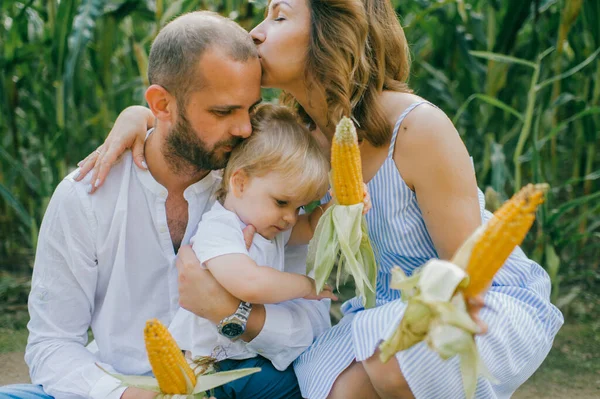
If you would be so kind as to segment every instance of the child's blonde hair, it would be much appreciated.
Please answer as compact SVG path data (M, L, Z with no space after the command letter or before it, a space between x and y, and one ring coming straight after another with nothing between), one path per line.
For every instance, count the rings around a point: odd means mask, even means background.
M325 194L329 184L328 178L329 162L316 140L311 135L307 127L302 124L292 109L286 107L270 104L264 104L259 107L252 117L252 134L233 150L224 172L221 186L217 193L217 199L222 203L228 191L232 174L238 170L243 170L250 178L263 176L270 172L280 173L293 187L290 191L296 197L306 202L321 198Z

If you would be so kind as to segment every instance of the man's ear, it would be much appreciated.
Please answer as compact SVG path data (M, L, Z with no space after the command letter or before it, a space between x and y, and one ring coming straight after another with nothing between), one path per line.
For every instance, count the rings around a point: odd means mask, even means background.
M156 84L152 85L146 90L145 97L149 107L157 119L162 120L174 121L176 113L176 102L175 97L168 92L164 87Z
M233 194L236 198L241 198L243 194L246 190L248 186L249 181L249 177L247 173L242 169L238 169L231 174L230 181L230 187Z

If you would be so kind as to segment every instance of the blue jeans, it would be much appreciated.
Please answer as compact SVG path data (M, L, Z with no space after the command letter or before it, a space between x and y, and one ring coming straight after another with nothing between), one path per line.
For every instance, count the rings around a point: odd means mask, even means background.
M0 388L0 399L54 399L44 392L41 386L37 385L27 384L20 384L16 385L8 385Z
M283 371L276 370L270 361L260 356L242 360L233 360L229 359L219 362L217 367L219 371L225 371L243 368L260 367L261 371L246 377L231 382L214 390L214 396L218 399L301 399L302 397L299 388L298 382L292 365Z
M285 371L280 371L274 368L271 362L263 357L258 356L254 358L242 360L225 360L218 363L219 371L233 370L243 368L260 367L262 371L229 383L214 389L216 399L302 399L297 379L291 364ZM28 384L0 386L0 399L54 399L42 390L41 386Z

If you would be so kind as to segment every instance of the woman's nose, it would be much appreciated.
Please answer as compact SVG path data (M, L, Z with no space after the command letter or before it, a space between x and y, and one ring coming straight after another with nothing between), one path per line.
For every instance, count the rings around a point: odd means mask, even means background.
M265 35L262 29L262 23L250 31L250 33L251 37L256 45L258 45L265 41Z

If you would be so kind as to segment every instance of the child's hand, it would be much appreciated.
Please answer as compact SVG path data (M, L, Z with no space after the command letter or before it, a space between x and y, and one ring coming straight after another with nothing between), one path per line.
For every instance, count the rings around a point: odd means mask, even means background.
M333 292L333 288L326 283L321 292L317 294L316 289L316 285L314 279L307 277L311 283L312 289L311 293L305 296L304 295L304 299L315 300L327 299L338 300L337 296Z

